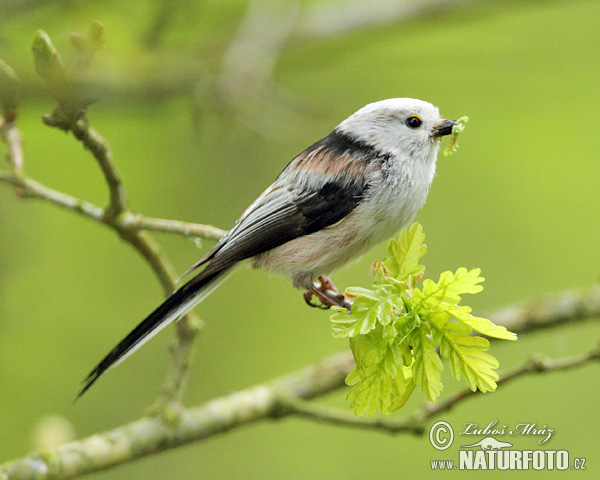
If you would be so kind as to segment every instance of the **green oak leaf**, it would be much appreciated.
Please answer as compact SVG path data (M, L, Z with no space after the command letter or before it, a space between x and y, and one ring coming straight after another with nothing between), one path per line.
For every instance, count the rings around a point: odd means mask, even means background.
M402 282L407 282L410 276L415 277L423 273L425 269L424 265L419 264L420 259L425 255L427 248L423 243L425 238L421 224L414 222L409 229L403 229L400 233L397 239L391 239L387 245L388 256L382 263L390 273L390 276Z
M412 366L413 379L418 384L428 400L432 402L439 396L443 387L441 382L440 373L443 369L443 365L441 360L436 351L436 345L431 335L431 331L427 324L422 324L421 328L415 330L411 337L413 341L413 352L414 362Z
M486 352L489 348L490 344L488 340L481 337L469 336L471 329L460 322L450 320L440 327L436 328L435 337L439 338L440 352L443 357L449 359L452 376L457 380L464 378L472 392L478 389L483 392L496 390L496 382L498 375L495 370L499 364L496 358Z
M487 336L508 340L516 340L516 335L484 318L473 316L471 308L460 304L462 295L480 293L484 279L479 269L458 268L455 272L444 271L436 282L426 278L420 287L416 285L425 270L419 262L426 251L422 227L416 223L388 242L388 255L385 260L375 263L372 268L373 284L371 288L351 287L345 290L353 299L352 312L336 307L331 317L333 335L337 338L348 338L357 367L347 375L346 384L353 386L347 397L355 414L372 416L378 411L388 415L404 406L418 385L429 401L435 401L442 391L441 373L443 369L442 358L447 359L452 374L456 380L464 379L471 390L492 391L496 388L498 361L487 352L490 344L486 338L471 336L474 331Z

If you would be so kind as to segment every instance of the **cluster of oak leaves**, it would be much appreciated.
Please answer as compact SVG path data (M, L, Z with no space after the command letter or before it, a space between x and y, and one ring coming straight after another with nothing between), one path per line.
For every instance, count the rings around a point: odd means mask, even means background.
M494 391L496 387L498 360L486 352L491 344L481 336L470 336L473 331L499 339L516 340L516 335L484 318L472 316L471 308L460 304L462 294L474 294L482 291L480 269L459 268L456 272L444 271L437 282L427 279L423 281L421 289L416 286L426 268L418 262L426 252L425 237L421 225L415 222L409 229L403 229L398 238L389 240L387 259L373 264L373 288L350 287L345 292L355 299L350 313L339 307L331 317L334 336L338 338L348 337L357 366L347 376L346 383L353 386L348 396L355 414L373 416L378 411L390 413L399 409L405 404L418 384L429 401L435 401L442 389L440 374L443 366L439 353L448 360L453 377L458 380L464 378L471 390Z

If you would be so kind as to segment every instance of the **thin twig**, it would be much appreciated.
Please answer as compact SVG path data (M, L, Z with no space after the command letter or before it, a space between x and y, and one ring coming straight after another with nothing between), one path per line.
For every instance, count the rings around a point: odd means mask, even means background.
M128 231L120 229L119 218L131 210L108 144L97 132L90 128L84 111L75 119L69 118L58 106L53 114L43 118L46 124L71 131L75 137L93 154L103 174L109 190L109 206L104 210L103 221L116 230L123 239L135 248L151 267L162 286L166 297L175 291L177 275L173 266L158 243L153 240L148 233L138 229ZM181 318L176 324L177 334L177 346L173 349L178 353L172 356L172 366L164 384L158 403L158 409L167 408L170 403L180 404L188 376L193 339L196 333L203 324L195 313L189 313Z
M121 179L113 160L112 152L107 142L95 130L91 129L84 111L78 112L77 116L64 112L59 105L51 115L45 115L42 120L49 126L72 132L75 138L82 143L85 148L92 153L104 176L109 192L109 203L104 213L108 225L122 213L129 210L129 204L123 188Z
M553 359L536 355L532 356L526 363L519 367L499 375L498 381L496 382L498 386L511 382L519 377L535 374L541 374L569 370L582 367L593 362L600 361L600 346L596 346L595 348L585 353L557 359ZM434 417L449 410L466 399L481 395L479 391L474 392L469 389L465 389L449 398L439 402L429 404L423 414L423 421Z
M544 328L550 328L596 317L600 315L600 283L586 288L572 289L557 293L551 293L490 312L488 316L494 319L494 323L505 326L509 330L516 331L520 334Z
M205 325L196 314L191 312L180 319L176 325L177 338L172 350L171 367L165 379L156 407L159 414L175 403L175 409L179 410L187 381L194 338L197 332ZM153 270L163 288L165 296L170 295L175 289L177 276L173 266L164 253L159 245L147 232L138 230L131 232L119 232L122 238L134 247L143 257Z
M297 397L283 397L290 414L321 423L326 423L346 427L375 430L391 434L408 433L418 435L424 434L428 419L432 419L462 403L466 400L481 395L481 392L465 389L445 400L426 404L423 410L400 421L382 417L368 418L355 416L345 410L310 403ZM583 354L557 359L534 356L523 365L500 375L496 385L505 384L523 376L576 369L600 360L600 346Z
M405 420L397 421L382 417L357 417L347 410L331 407L319 405L301 399L289 397L285 399L286 405L290 410L289 414L320 423L324 423L344 427L374 430L394 434L407 433L417 435L421 435L424 431L424 422L419 421L415 418L411 417Z
M10 121L0 116L0 138L7 147L7 153L6 158L14 177L20 179L24 178L22 143L22 138L21 134L14 124L14 121ZM23 196L23 189L16 185L15 192L18 196Z
M22 196L26 198L35 198L56 206L82 215L89 219L100 223L104 223L104 209L86 201L55 190L27 177L20 178L14 172L4 171L0 171L0 181L10 184L23 190Z
M166 225L165 231L173 233L178 231L182 234L190 236L190 232L207 234L214 238L220 230L214 228L145 217L132 212L127 199L108 144L100 135L89 127L84 111L76 112L64 112L59 105L52 114L44 117L44 121L47 125L71 132L93 155L100 167L109 190L109 206L104 209L82 200L52 189L25 177L22 167L22 152L19 131L13 128L17 134L6 135L7 124L2 124L2 139L8 147L9 164L14 168L9 172L0 172L0 180L17 187L17 193L26 198L37 198L77 213L114 229L120 237L134 247L152 268L160 283L166 297L174 291L177 275L174 268L160 247L143 228L150 226L157 230ZM195 314L191 313L182 318L177 324L177 346L173 348L172 365L158 400L158 411L166 409L172 404L178 405L181 401L187 379L194 336L203 324ZM16 162L20 158L21 163Z
M0 136L2 140L7 146L8 150L7 154L7 158L12 170L17 177L22 177L24 173L23 168L22 138L20 133L12 121L6 121L0 116Z
M104 209L84 200L69 195L46 186L28 177L19 178L13 171L0 171L0 181L23 189L23 195L29 198L38 199L63 209L77 213L93 221L106 224L105 219ZM223 235L224 231L214 226L174 220L149 217L133 212L126 212L114 220L111 226L123 231L133 231L144 230L174 234L194 238L217 240Z
M128 229L152 231L177 234L186 237L200 238L211 240L217 240L221 238L225 231L213 226L175 220L148 217L137 213L132 212L120 218L120 222L121 228Z

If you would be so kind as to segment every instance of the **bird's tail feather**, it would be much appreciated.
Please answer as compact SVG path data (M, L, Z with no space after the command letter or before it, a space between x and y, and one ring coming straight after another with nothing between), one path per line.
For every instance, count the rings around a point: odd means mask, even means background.
M122 362L156 334L173 321L178 319L187 313L205 298L225 279L227 269L214 272L206 269L177 290L170 296L155 310L137 326L117 345L105 356L83 381L83 386L77 397L81 397L104 373Z

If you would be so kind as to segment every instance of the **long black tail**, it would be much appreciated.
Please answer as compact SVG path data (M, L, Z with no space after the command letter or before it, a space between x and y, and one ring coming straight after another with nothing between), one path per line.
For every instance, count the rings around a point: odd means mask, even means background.
M77 397L79 398L108 370L122 362L167 325L183 316L204 299L210 292L216 288L226 273L226 270L211 272L209 267L200 273L172 294L154 311L136 327L116 346L105 356L83 381L83 386Z

